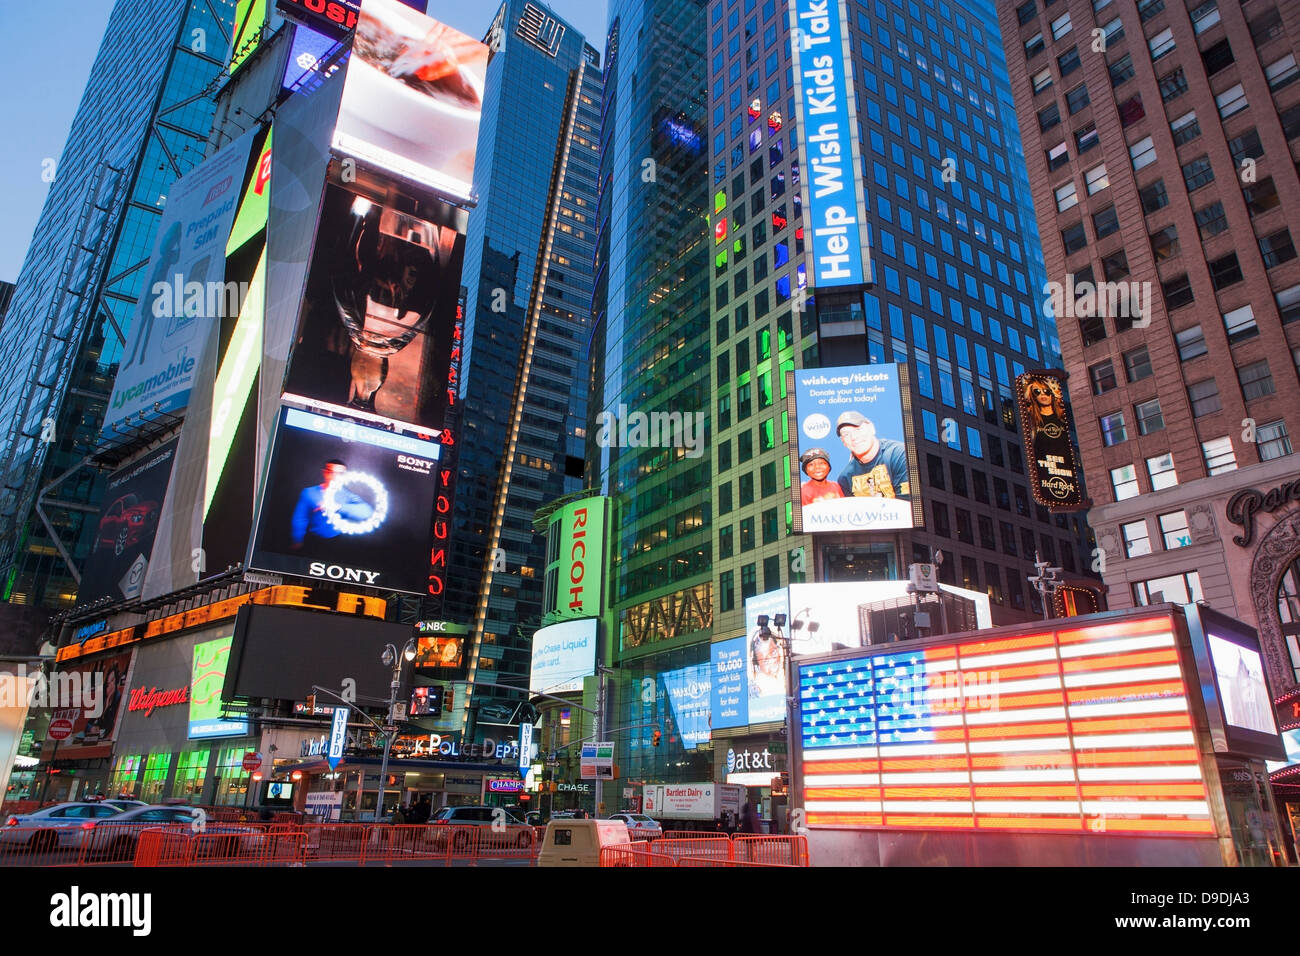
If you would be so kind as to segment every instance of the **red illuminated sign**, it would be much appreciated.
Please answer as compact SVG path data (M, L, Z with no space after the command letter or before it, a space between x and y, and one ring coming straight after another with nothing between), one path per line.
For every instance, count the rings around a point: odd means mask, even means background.
M161 691L155 687L133 689L130 693L128 710L132 712L141 710L145 711L144 716L149 717L156 708L165 707L189 703L189 684L176 689Z

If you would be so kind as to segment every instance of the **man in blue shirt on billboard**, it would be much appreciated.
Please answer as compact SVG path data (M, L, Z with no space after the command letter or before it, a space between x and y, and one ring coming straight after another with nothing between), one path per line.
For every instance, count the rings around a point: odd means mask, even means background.
M292 550L301 550L308 534L319 539L331 539L343 532L331 521L324 508L326 492L332 482L342 481L347 469L346 462L334 458L325 464L322 471L322 483L302 489L292 516ZM367 520L373 514L373 507L362 498L342 487L338 487L334 493L335 510L340 518L356 522Z
M838 482L845 496L896 498L910 501L910 478L905 445L899 441L878 438L872 421L857 411L845 411L838 417L837 434L853 456L838 478Z

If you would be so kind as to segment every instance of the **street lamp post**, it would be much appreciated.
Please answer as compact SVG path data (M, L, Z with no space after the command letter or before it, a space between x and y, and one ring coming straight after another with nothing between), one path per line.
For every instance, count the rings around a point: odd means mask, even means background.
M382 817L387 771L391 748L397 729L395 715L397 696L400 684L402 660L413 661L416 655L416 645L413 638L408 640L400 657L393 644L387 644L381 656L381 661L392 669L389 704L387 714L387 723L383 729L384 735L384 748L378 784L377 802L374 815L374 822L380 822Z

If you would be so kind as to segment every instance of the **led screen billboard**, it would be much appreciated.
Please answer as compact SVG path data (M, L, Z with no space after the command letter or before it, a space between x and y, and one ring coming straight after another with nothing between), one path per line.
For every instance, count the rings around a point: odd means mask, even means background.
M605 517L608 498L594 497L570 503L559 509L550 517L548 527L548 564L545 582L547 593L547 613L553 619L559 620L591 617L600 613L604 575Z
M583 690L583 678L595 674L597 633L597 621L593 619L564 622L539 629L533 635L531 671L529 687L533 693L557 693Z
M916 453L908 397L906 368L893 364L797 370L788 374L793 382L796 455L791 455L794 531L801 533L864 531L909 528L923 524L916 477Z
M1060 373L1028 372L1017 377L1015 385L1017 394L1031 490L1037 502L1055 511L1069 511L1087 507L1082 489L1082 471L1078 466L1071 439L1069 410L1064 395L1064 386Z
M441 202L408 202L387 206L378 200L376 190L332 182L327 185L284 391L288 396L384 424L395 421L433 432L443 427L464 245L465 213Z
M744 726L749 723L748 684L746 673L746 637L739 637L711 644L711 725L715 730Z
M709 663L703 663L661 673L661 678L665 687L682 747L690 751L710 741L711 687Z
M277 429L247 566L254 569L421 594L427 579L429 531L433 512L439 444L410 436L292 408L284 408Z
M333 144L334 148L365 163L430 188L457 201L472 200L473 173L489 49L484 44L394 0L366 0L357 24Z
M56 705L50 710L51 722L47 743L58 743L56 759L94 759L109 756L124 712L125 690L131 684L133 654L128 652L65 668L59 668L49 680L48 693ZM61 727L62 738L55 737L55 727Z
M247 721L227 719L222 716L222 692L225 684L233 638L228 636L194 645L193 651L189 705L188 739L217 738L246 735L250 729Z
M914 599L907 593L908 581L897 580L791 584L788 589L790 614L787 632L791 638L793 654L797 656L823 653L917 636L913 633L897 633L892 617L878 613L899 608L910 612ZM921 606L931 614L931 633L952 632L992 627L991 606L986 593L940 584L941 594L945 596L945 610L942 616L927 603Z
M1214 836L1215 828L1201 766L1188 689L1182 677L1173 619L1166 614L1144 618L1044 628L1040 633L958 643L939 641L899 651L884 647L796 664L803 803L810 827L869 827L1151 835Z
M151 416L185 409L212 325L225 315L237 315L241 292L237 283L225 283L225 252L256 133L248 133L231 143L171 185L159 224L146 278L137 302L102 429L102 440L110 440L146 409Z
M777 624L776 615L788 616L789 609L787 589L779 589L745 600L746 636L746 654L745 677L748 687L748 722L752 724L784 720L786 716L787 652L785 644L786 628ZM759 616L767 616L767 624L760 625Z
M179 439L172 439L109 476L98 522L95 526L92 549L84 569L78 592L78 603L87 604L103 598L119 601L139 597L152 554L162 506L170 478Z
M851 64L846 26L847 4L829 4L823 0L791 0L789 16L795 42L791 42L795 87L801 91L796 106L805 195L804 216L810 270L809 285L816 290L869 283L871 279L857 123L852 84L847 81Z

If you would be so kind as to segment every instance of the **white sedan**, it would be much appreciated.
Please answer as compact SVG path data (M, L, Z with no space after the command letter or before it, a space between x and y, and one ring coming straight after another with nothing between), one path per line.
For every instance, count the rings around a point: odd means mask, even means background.
M123 810L111 804L100 803L72 802L59 804L29 813L9 815L0 829L0 843L26 846L34 852L44 852L60 847L79 847L83 833L83 825L94 820L119 816Z
M623 821L627 826L629 837L632 841L657 839L663 836L663 830L655 820L644 814L628 813L615 813L609 819Z

